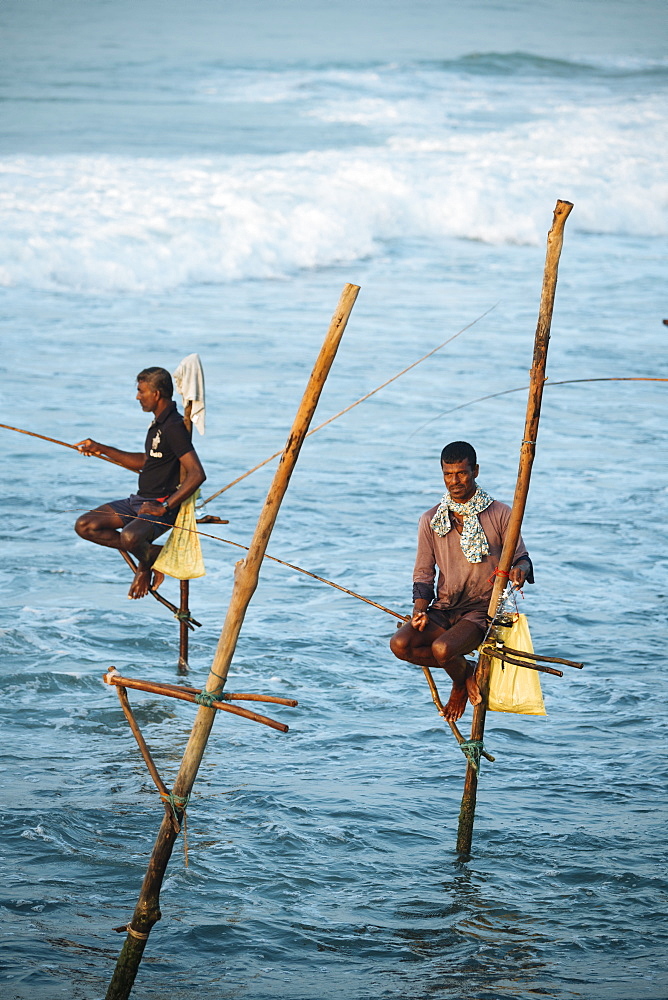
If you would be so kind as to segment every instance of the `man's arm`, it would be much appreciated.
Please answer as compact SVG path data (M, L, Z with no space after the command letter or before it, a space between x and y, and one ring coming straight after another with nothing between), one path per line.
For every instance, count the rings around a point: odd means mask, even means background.
M428 517L424 514L419 521L417 549L413 575L413 595L414 603L410 621L413 627L419 631L423 631L429 621L426 610L433 598L436 567L433 545L433 536Z
M83 455L90 455L105 456L122 466L132 471L140 472L145 462L146 458L145 453L132 453L120 450L111 446L105 445L88 438L77 443L75 446Z
M164 501L170 508L175 508L190 497L206 479L206 475L194 449L180 457L181 482L178 488ZM164 514L164 507L162 503L156 503L152 501L146 501L139 510L140 515L147 516L154 514Z

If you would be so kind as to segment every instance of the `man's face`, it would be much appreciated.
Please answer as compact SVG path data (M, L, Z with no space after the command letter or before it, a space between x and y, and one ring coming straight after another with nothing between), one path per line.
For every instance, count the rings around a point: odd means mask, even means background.
M442 463L443 476L446 488L453 500L458 503L464 503L471 499L475 493L477 488L475 480L479 472L478 464L472 468L468 460L452 463Z
M137 392L136 397L139 402L144 412L154 412L160 398L160 392L149 385L147 382L139 381L137 384Z

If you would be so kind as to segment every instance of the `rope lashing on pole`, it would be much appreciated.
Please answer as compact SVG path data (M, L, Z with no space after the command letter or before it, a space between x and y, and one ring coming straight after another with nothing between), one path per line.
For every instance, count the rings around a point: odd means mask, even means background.
M458 744L460 748L476 773L479 773L480 759L484 752L484 747L482 739L468 739Z
M115 929L118 933L126 932L136 939L141 940L148 940L149 936L148 934L137 931L129 923L121 927Z
M210 708L214 708L214 703L217 699L217 693L207 691L203 691L195 696L195 703Z
M187 815L186 810L191 795L181 796L177 795L172 792L159 793L162 800L166 807L169 807L175 827L177 833L183 830L184 864L187 869L189 867L188 856L187 829ZM179 819L179 811L181 815Z
M162 801L169 806L177 823L180 823L177 811L178 809L184 815L188 804L190 796L180 796L176 795L172 792L160 793Z

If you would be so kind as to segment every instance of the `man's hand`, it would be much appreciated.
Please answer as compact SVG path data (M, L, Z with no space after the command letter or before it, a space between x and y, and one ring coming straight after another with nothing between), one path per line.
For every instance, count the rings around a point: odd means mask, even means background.
M141 472L146 459L145 453L132 453L123 451L114 447L102 444L88 437L73 446L83 455L100 457L132 471Z
M83 455L103 455L103 446L99 443L89 438L87 438L77 443L75 446Z
M166 510L163 503L155 501L145 501L141 506L138 513L139 517L155 518L165 516Z
M510 570L509 577L510 581L518 590L522 588L526 580L530 567L526 559L522 559Z
M413 612L410 621L412 627L418 631L423 632L429 621L426 609L428 602L422 600L415 601Z

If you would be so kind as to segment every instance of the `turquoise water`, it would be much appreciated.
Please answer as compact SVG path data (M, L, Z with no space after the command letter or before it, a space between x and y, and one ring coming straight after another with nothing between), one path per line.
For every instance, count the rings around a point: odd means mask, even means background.
M306 442L268 550L400 612L409 607L416 518L441 496L438 454L445 441L466 437L478 447L482 486L504 501L512 498L525 403L523 392L472 403L487 394L526 385L542 277L545 238L557 197L575 202L566 230L548 366L550 379L665 376L666 148L665 7L654 3L573 4L343 5L191 4L187 18L176 5L68 3L6 3L1 11L3 116L0 251L3 422L72 442L88 435L131 449L140 447L147 422L134 400L134 375L148 364L175 365L192 350L202 357L208 389L207 435L196 442L213 492L281 446L344 283L362 288L316 416L325 420L494 306L494 310L437 355ZM392 617L283 567L266 564L233 661L229 688L297 697L299 708L268 711L291 726L286 736L228 716L218 718L189 809L189 868L176 850L133 996L150 998L382 998L660 1000L665 996L666 572L665 384L610 382L547 388L524 533L538 572L523 601L538 651L586 661L586 670L543 680L547 719L491 714L485 742L498 761L483 767L472 858L460 859L454 848L465 761L432 704L422 674L390 656ZM132 490L132 476L54 445L6 431L2 582L1 995L12 1000L103 997L123 938L112 931L131 915L162 811L113 691L100 680L112 663L128 676L175 681L178 625L156 602L129 603L122 560L77 539L71 527L79 511ZM224 617L238 551L205 539L206 578L192 584L192 609L203 625L191 639L191 684L205 680ZM135 693L130 699L166 782L175 775L194 715L190 705ZM269 465L209 505L231 523L211 533L247 543L273 472Z

